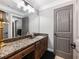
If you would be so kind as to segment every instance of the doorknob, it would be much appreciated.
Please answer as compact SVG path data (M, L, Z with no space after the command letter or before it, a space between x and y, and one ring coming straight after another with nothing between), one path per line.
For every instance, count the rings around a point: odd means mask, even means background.
M75 43L71 43L71 48L74 49L76 48L76 44Z

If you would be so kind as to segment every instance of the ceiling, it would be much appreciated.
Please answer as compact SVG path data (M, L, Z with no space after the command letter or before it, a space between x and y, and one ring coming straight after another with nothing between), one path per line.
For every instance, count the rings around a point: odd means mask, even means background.
M25 0L28 1L34 8L39 9L44 6L53 2L53 1L57 1L55 0Z
M51 3L52 2L56 0L25 0L27 1L35 8L37 9L41 8L41 7ZM0 0L0 4L2 4L10 7L14 9L18 10L22 12L25 12L23 10L19 9L18 9L16 5L18 5L14 2L12 1L14 0ZM18 3L18 2L17 1L17 3Z
M11 0L0 0L0 4L5 5L3 6L7 6L11 8L19 11L20 12L24 13L25 12L21 9L17 8L17 4Z
M55 1L60 1L58 0L24 0L27 2L33 7L38 10L43 7L54 2ZM18 0L0 0L0 4L7 6L13 9L18 11L19 12L23 13L24 14L28 12L24 11L23 10L18 8L16 3L13 1L17 1ZM18 3L20 2L16 2Z

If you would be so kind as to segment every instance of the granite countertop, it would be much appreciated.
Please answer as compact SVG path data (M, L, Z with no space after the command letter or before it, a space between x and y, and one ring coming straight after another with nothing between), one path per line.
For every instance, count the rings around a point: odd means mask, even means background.
M27 38L15 41L7 43L5 43L6 47L5 45L4 47L0 49L0 59L2 59L9 55L10 54L17 51L18 50L28 46L40 40L46 36L37 36L33 39L31 39Z

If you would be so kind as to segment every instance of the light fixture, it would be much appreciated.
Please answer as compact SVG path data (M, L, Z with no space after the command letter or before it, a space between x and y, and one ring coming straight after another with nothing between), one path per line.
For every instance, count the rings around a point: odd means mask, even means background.
M17 6L20 10L22 7L24 11L28 11L28 13L36 12L35 11L35 9L28 3L24 0L13 0L17 5ZM18 2L19 2L19 3L18 4Z
M24 2L23 1L19 1L19 3L17 3L17 7L20 8L25 6Z
M28 13L34 13L35 11L35 10L29 3L24 0L23 0L26 6L27 6L26 10L28 10Z
M24 6L23 10L26 11L28 11L28 13L36 12L34 11L36 10L29 5L26 6Z
M34 13L35 12L34 8L31 8L27 11L30 13Z
M22 8L20 7L24 6L24 4L25 4L23 0L11 0L15 3L16 3L18 8Z
M28 6L23 6L23 10L26 11L28 10Z

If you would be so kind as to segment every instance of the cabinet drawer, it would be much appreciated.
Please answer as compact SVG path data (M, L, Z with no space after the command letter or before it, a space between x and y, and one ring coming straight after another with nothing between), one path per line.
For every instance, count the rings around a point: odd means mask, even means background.
M13 57L7 58L10 59L22 59L22 57L18 52L18 54L11 56Z
M35 45L33 45L29 47L18 53L7 59L21 59L26 55L30 53L35 50Z
M36 48L39 48L40 44L40 41L36 43Z
M23 57L28 54L35 50L35 45L33 45L29 47L21 52L20 53L22 56Z

